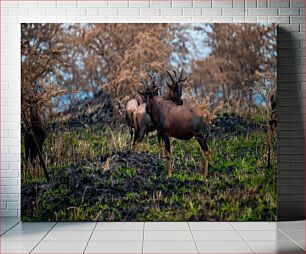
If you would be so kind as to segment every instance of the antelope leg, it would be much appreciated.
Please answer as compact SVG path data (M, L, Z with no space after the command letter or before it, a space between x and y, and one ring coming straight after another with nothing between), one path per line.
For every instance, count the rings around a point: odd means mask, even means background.
M202 151L202 155L204 162L204 176L207 177L208 175L208 161L209 155L210 153L207 145L206 138L203 136L201 135L197 137L197 140L201 147Z
M209 155L210 153L208 149L206 152L205 150L203 154L204 156L204 163L205 173L205 177L209 176L208 175L208 169L209 159Z
M158 142L159 147L159 151L158 156L159 154L159 159L161 159L164 154L165 154L162 142L162 138L160 133L157 132Z
M163 154L163 148L161 143L159 143L159 153L158 154L160 160Z
M172 170L171 161L171 157L170 153L166 150L167 165L168 173L168 177L171 177L172 175Z
M133 135L134 131L133 133L133 127L130 127L129 130L131 138L131 143L133 140Z
M139 146L140 142L137 141L134 145L134 151L138 153L139 151Z
M169 137L167 136L165 137L164 138L166 153L167 163L168 173L168 177L171 177L172 175L171 157L171 151Z

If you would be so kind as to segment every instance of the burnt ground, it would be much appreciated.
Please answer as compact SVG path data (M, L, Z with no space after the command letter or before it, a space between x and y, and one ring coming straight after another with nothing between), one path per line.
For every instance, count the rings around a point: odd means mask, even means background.
M211 130L211 135L214 136L218 136L245 135L250 132L253 131L260 130L264 131L267 129L264 125L256 123L252 120L244 117L226 114L222 115L224 116L220 116L215 119L213 126Z
M121 122L122 118L120 114L120 110L115 110L122 107L122 105L113 105L111 98L109 95L103 92L100 92L96 94L91 98L88 98L73 104L69 109L56 115L50 120L48 124L48 130L52 131L57 130L65 130L63 129L72 130L86 128L96 127L102 129L116 122ZM118 115L118 117L115 116Z
M52 131L56 130L67 129L71 130L94 127L99 129L103 129L106 127L118 125L126 125L124 117L124 105L121 103L117 103L113 104L111 97L107 94L103 92L99 92L91 98L88 98L72 105L69 109L55 116L48 124L48 130ZM231 115L226 113L221 116L217 117L214 122L211 133L213 136L232 134L238 135L247 133L250 131L266 129L265 127L246 117L242 117L237 115Z
M26 186L22 187L22 209L23 215L30 218L32 217L36 206L40 206L41 203L48 204L57 204L54 208L55 213L65 208L72 206L71 200L84 200L88 206L96 206L102 202L111 206L112 201L123 198L127 193L136 193L140 194L146 192L151 194L160 188L163 190L167 189L171 191L176 189L182 187L183 182L173 178L168 179L163 165L166 161L159 159L155 156L148 153L137 153L130 151L125 152L116 152L92 159L85 160L53 172L51 183L33 183ZM50 217L56 219L54 214L50 214L50 210L41 210L41 220L50 219ZM192 174L178 164L172 170ZM65 193L62 197L55 195L48 195L55 192L60 189ZM161 179L155 179L150 177L159 175ZM36 199L38 194L43 197L43 200ZM162 186L162 181L167 181L167 186ZM151 184L148 184L148 179L152 180ZM199 180L198 184L202 184ZM133 212L140 212L138 210Z

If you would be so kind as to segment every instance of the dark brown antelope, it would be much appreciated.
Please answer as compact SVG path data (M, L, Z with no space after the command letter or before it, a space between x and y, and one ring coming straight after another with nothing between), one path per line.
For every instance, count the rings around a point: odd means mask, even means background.
M45 176L48 182L50 180L45 161L43 157L42 152L43 144L47 136L47 133L42 119L37 109L30 107L30 115L29 119L24 117L23 120L24 142L25 149L26 169L27 170L28 161L29 157L32 165L35 169L35 161L38 156L40 164L43 169Z
M133 145L136 150L138 145L143 139L146 134L155 130L156 130L149 116L145 112L145 104L141 106L145 101L143 96L138 95L127 103L125 116L130 130L131 140L133 140ZM182 84L186 81L187 77L183 78L183 69L181 72L179 77L177 77L176 72L172 70L175 76L176 77L171 76L170 72L167 72L171 79L171 83L166 82L169 89L167 93L161 96L165 99L173 101L179 105L184 104L181 98L182 94ZM156 76L149 72L148 75L151 79L151 87L157 86L155 80ZM142 83L144 82L142 79Z
M209 129L205 119L205 113L201 110L197 108L193 108L183 105L180 106L171 101L166 100L161 97L156 95L158 88L151 89L144 83L145 90L141 95L146 99L146 111L150 116L152 121L156 127L159 135L164 142L166 151L168 174L169 178L172 176L171 157L170 136L182 140L190 140L194 136L200 145L204 162L205 178L208 174L208 163L209 151L207 143L207 139L209 134Z
M26 161L30 158L31 163L34 164L40 150L41 152L42 150L43 144L46 138L47 134L45 128L45 127L41 118L37 111L38 110L31 110L30 119L30 128L31 132L25 132L24 135L25 155ZM33 135L37 138L38 147L35 143Z
M174 76L171 75L169 71L166 71L169 76L172 83L170 83L166 82L167 85L169 89L167 93L163 95L162 96L163 99L175 102L177 105L181 105L183 104L183 100L181 99L182 95L182 87L187 78L187 75L184 79L183 76L183 69L182 69L179 77L178 78L175 70L172 70L174 74Z
M138 146L142 141L144 137L147 133L155 131L156 127L151 120L150 116L146 112L146 104L144 103L139 105L134 114L134 120L135 130L134 140L133 145L134 143L135 150L137 150ZM172 83L165 82L169 88L167 93L161 96L164 100L168 100L173 102L178 105L183 105L183 100L181 99L182 93L182 87L187 78L187 77L183 78L183 69L178 78L176 73L173 69L174 77L171 76L170 72L167 71ZM155 78L157 77L149 74L151 81L150 85L148 86L144 79L141 79L142 84L149 87L149 88L153 94L153 90L157 87ZM155 97L158 93L158 89L156 89ZM158 141L160 145L160 136L158 136ZM139 92L143 98L142 92Z

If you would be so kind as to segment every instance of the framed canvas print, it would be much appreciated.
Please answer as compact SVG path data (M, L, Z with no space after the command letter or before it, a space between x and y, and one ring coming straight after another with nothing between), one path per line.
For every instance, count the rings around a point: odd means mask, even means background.
M276 182L277 152L276 148L277 110L276 27L272 24L140 24L48 23L21 23L21 100L22 220L28 221L276 221Z

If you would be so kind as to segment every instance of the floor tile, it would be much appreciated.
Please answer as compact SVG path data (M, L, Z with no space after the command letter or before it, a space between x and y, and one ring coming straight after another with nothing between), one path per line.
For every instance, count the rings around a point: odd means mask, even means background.
M287 230L285 231L281 231L284 233L294 240L305 240L305 231L295 230Z
M56 224L53 222L21 222L12 228L13 231L48 231Z
M255 242L249 241L251 242L248 242L253 249L254 249L256 253L285 253L289 254L300 253L304 253L304 250L297 245L295 244L291 241L259 241Z
M285 235L289 236L291 239L292 240L298 243L301 247L305 249L305 231L296 230L292 230L290 231L282 231Z
M244 241L236 231L192 231L193 236L196 242L197 241Z
M239 232L246 241L275 241L290 240L284 234L277 230L269 231L261 231L257 230L259 231L239 231Z
M242 241L238 242L197 242L197 246L199 250L200 253L253 253L252 249L244 242Z
M262 230L260 231L267 230L275 230L275 227L269 222L233 222L231 223L236 230Z
M168 231L162 230L164 231L145 231L144 234L144 240L147 241L169 241L167 242L176 241L193 241L192 235L190 231Z
M143 239L143 231L94 231L90 240L91 241L95 242L108 241L116 241L120 242L121 241L142 241Z
M187 230L189 231L190 229L187 222L145 222L145 230L168 230L166 231L173 230Z
M275 223L276 227L282 230L304 230L305 232L305 221L288 221L284 222L277 222Z
M83 253L84 250L86 246L87 242L40 242L36 248L31 253L56 253Z
M49 232L43 240L43 241L50 242L62 242L66 241L71 242L76 242L80 241L80 242L84 241L88 241L92 232L93 231L53 231L53 230ZM19 231L14 231L17 232Z
M235 230L229 222L189 222L189 223L191 230L204 230L228 231Z
M4 241L9 242L31 242L40 241L47 233L48 232L34 231L11 231L11 230L2 235L1 237L1 241L4 242Z
M85 253L135 253L142 253L142 243L141 241L139 242L89 242L89 243L86 249Z
M138 230L142 231L144 226L144 222L98 222L96 227L95 230L99 230L97 231L104 230L110 231L113 230L118 231L127 230L129 231Z
M182 253L186 253L190 254L194 253L198 253L197 250L195 243L193 241L185 242L180 242L174 241L176 242L144 242L143 249L143 253L171 253L175 253L177 254Z
M28 253L35 247L38 242L34 241L36 242L1 242L1 249L0 253Z
M93 230L96 224L95 222L59 222L53 227L52 231L71 231L75 230L80 231L82 230L87 231Z

